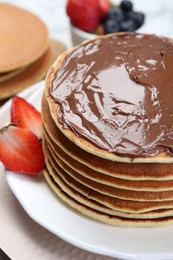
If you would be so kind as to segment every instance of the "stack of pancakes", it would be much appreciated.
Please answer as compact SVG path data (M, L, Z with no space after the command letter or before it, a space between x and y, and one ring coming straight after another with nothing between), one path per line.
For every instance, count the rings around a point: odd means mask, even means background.
M47 76L45 90L42 101L43 139L43 147L46 163L44 175L49 185L62 200L74 209L94 219L110 224L124 226L151 226L167 224L173 222L173 157L171 153L171 149L166 141L166 137L160 139L157 145L146 145L146 139L150 142L151 135L148 139L143 127L142 137L140 142L132 146L132 140L134 133L123 132L123 138L126 133L126 138L122 139L123 145L118 144L109 149L105 148L108 129L100 134L105 137L103 145L97 139L102 129L95 134L96 122L95 117L100 111L101 117L100 122L110 111L102 111L107 101L107 96L103 99L95 99L95 104L91 104L92 98L89 94L89 87L94 89L94 97L98 97L97 93L101 90L102 97L107 92L112 97L112 89L100 89L102 82L100 65L97 61L97 51L101 63L106 56L103 49L108 43L120 46L123 54L127 55L125 45L129 46L129 42L135 50L146 41L146 45L154 51L153 47L159 38L153 36L126 33L101 37L88 41L81 45L61 54L50 69ZM134 108L129 117L132 103L126 100L124 109L120 116L113 117L108 120L122 120L122 116L131 121L130 128L134 124L139 129L146 121L144 114L134 114ZM93 120L88 117L85 125L88 106L93 109L92 105L103 108L89 116L95 119ZM93 64L95 60L98 67L93 69L86 70L88 64ZM139 49L138 58L144 63L143 53L149 54L146 50L142 53ZM157 65L154 59L147 59L150 68ZM133 84L125 71L124 77L128 80L121 83ZM124 131L130 126L122 127L119 123L119 128L112 131ZM115 72L115 78L106 79L111 87L111 81L115 80L115 89L117 85ZM147 131L153 131L153 117L151 126L147 125ZM94 81L86 80L88 75L94 75ZM121 104L120 96L116 100L114 105ZM121 56L121 66L123 61L125 65L125 56ZM95 78L100 80L99 91ZM116 56L119 63L120 58L118 49ZM159 98L155 95L153 100L159 102ZM86 101L86 92L91 102ZM150 77L152 72L147 76L145 74L145 80ZM114 55L109 47L110 57ZM107 59L105 64L114 62ZM160 48L167 53L167 48ZM173 47L170 42L171 50L172 56ZM111 70L110 63L106 69ZM134 71L132 66L129 74ZM91 54L91 61L87 59ZM153 42L148 45L148 40ZM161 40L168 42L166 38ZM142 104L144 110L146 104ZM142 133L137 131L138 136ZM111 139L113 144L115 139ZM146 87L146 83L142 87Z
M42 79L46 74L50 66L54 60L54 56L65 50L65 48L62 44L55 41L50 41L47 28L43 22L36 16L30 12L26 10L20 8L9 4L1 3L0 6L0 16L1 20L0 27L0 74L0 98L1 100L9 97L32 84Z

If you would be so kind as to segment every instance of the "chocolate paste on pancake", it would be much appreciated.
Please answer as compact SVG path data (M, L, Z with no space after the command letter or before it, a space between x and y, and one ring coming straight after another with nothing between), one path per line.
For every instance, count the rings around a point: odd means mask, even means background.
M133 33L114 35L93 40L68 53L60 67L55 74L55 78L49 91L53 99L57 102L58 106L57 114L59 121L66 129L70 129L78 136L84 138L93 143L98 147L107 151L122 155L135 156L154 156L163 152L168 153L173 157L173 43L165 38L158 37L154 35L145 35Z

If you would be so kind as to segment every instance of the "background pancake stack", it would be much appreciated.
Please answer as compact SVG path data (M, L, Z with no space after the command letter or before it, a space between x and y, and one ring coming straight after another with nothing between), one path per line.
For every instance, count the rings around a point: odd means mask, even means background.
M45 91L42 101L43 135L43 145L46 161L46 168L44 172L45 177L50 186L61 199L73 208L86 215L97 220L113 225L128 226L152 226L161 225L173 222L173 164L167 162L173 158L163 154L154 157L140 158L136 162L130 158L122 157L120 161L116 155L100 149L85 139L77 135L69 129L64 128L57 118L58 103L50 96L50 88L56 72L70 52L66 52L59 56L48 73Z
M0 3L0 8L0 47L0 100L7 98L45 77L48 69L59 53L65 50L64 44L49 39L48 31L44 23L37 17L33 14L25 10L9 4Z

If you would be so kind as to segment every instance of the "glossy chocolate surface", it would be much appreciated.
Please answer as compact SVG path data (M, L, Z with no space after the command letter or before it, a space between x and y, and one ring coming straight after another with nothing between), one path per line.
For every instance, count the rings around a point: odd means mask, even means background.
M67 55L57 72L50 88L50 94L58 104L58 109L57 114L59 122L63 124L64 128L71 129L77 136L82 137L93 143L100 148L121 155L125 155L134 157L139 156L154 156L163 152L167 153L172 156L173 148L173 43L165 38L157 37L153 35L146 35L131 33L118 36L115 35L95 40L81 46Z

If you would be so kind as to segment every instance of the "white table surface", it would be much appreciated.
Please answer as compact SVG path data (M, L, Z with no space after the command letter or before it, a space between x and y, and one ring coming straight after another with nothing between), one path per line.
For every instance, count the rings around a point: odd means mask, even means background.
M70 245L46 230L33 221L26 213L16 199L10 190L5 180L4 174L0 172L0 246L4 248L14 260L74 260L108 260L112 258L95 254L82 250ZM48 28L51 39L52 38L62 41L68 48L72 46L69 28L69 21L65 12L65 8L66 0L18 0L0 1L1 2L5 2L12 3L25 8L35 13L44 21ZM140 31L147 33L153 33L170 37L173 37L173 28L172 24L173 16L173 0L159 0L155 1L147 0L134 0L135 10L144 11L146 14L146 22Z

